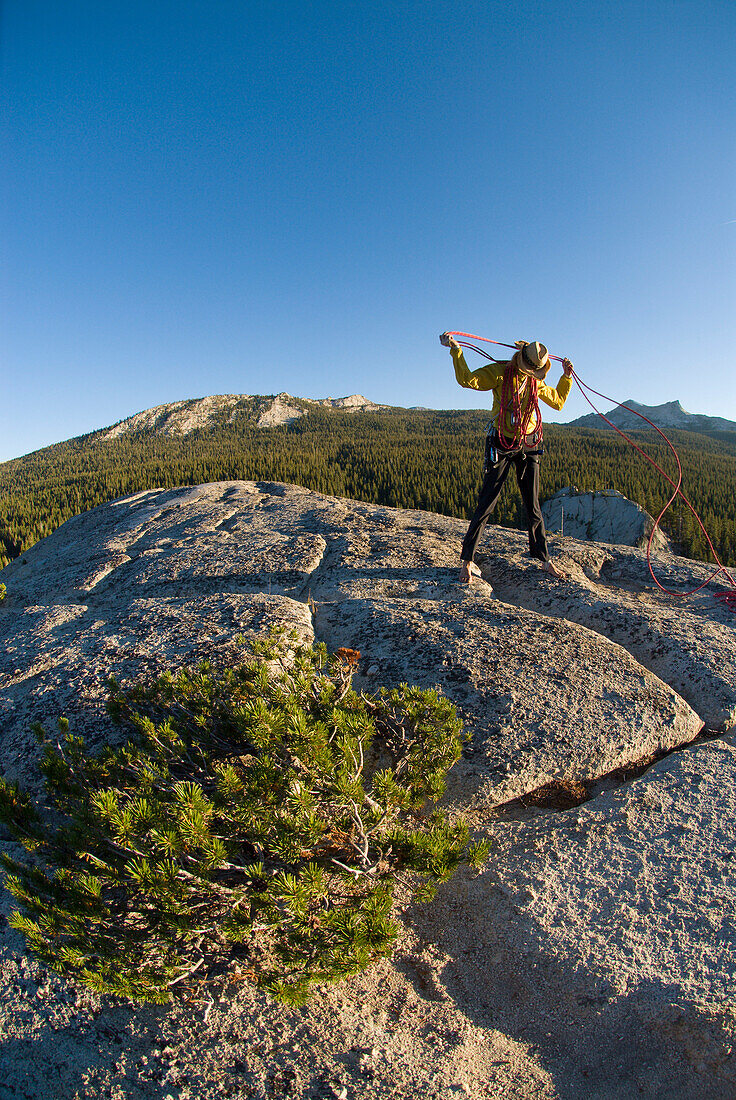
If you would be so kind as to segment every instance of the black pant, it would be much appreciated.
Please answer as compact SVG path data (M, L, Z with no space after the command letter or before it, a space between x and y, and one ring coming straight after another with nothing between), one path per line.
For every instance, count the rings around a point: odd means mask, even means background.
M517 480L527 515L530 554L544 562L549 560L545 529L539 502L540 472L540 454L521 451L508 452L494 451L492 438L488 437L486 445L486 464L478 505L472 518L462 546L461 554L462 560L473 561L476 547L488 520L499 498L511 465L515 466Z

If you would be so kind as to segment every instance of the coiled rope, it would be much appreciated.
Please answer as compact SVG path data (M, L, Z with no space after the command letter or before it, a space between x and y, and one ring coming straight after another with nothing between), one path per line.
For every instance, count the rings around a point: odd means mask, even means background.
M646 555L648 568L654 582L661 591L673 597L688 597L700 591L722 574L732 587L721 592L713 593L714 598L722 600L731 611L736 612L736 580L728 568L724 566L700 517L692 504L682 491L682 468L677 450L665 433L647 417L633 408L603 394L584 383L573 369L572 376L586 401L597 415L603 420L661 474L673 489L672 494L657 516L648 539ZM651 559L651 553L654 536L666 512L678 497L684 502L697 522L718 567L708 578L695 588L684 592L675 591L664 586L655 575ZM653 428L666 443L674 458L677 468L677 480L672 479L655 459L598 409L588 395L590 392L606 401L633 414ZM491 361L498 362L483 349L465 341L473 340L518 350L516 346L461 332L448 332L443 335L465 338L456 340L458 344L475 351ZM550 355L550 359L560 362L565 362L562 357ZM503 393L499 416L499 421L503 412ZM506 383L505 374L502 390ZM542 423L539 415L538 424Z
M499 411L497 421L496 434L500 449L507 451L518 450L525 444L531 447L537 447L542 443L543 433L541 414L539 410L537 380L528 376L520 386L516 386L515 370L509 366L505 369L502 382ZM528 385L529 389L526 405L522 412L522 396ZM514 429L514 433L512 437L506 435L505 426L510 422ZM530 426L536 416L534 431L530 433Z

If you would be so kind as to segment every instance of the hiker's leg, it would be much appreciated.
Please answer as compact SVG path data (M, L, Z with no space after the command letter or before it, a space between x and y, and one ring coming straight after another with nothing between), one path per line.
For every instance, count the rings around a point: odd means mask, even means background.
M539 502L540 474L540 456L521 453L516 460L516 469L517 479L527 517L530 554L546 564L550 558L547 545L545 527Z
M462 545L461 556L463 562L473 563L475 549L487 522L500 496L509 469L509 459L501 455L495 462L488 463L484 477L476 510L471 520Z

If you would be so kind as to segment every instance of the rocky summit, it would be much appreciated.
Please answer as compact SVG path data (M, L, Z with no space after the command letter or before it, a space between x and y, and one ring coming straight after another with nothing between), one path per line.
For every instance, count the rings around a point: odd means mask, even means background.
M568 426L594 428L604 430L611 430L611 424L620 429L633 430L642 430L647 428L646 419L662 430L676 429L697 432L709 432L736 431L736 422L720 417L687 412L677 399L652 407L629 399L606 413L609 423L602 419L596 412L584 415L570 422Z
M321 399L299 398L284 392L277 395L264 396L238 395L214 395L168 403L145 410L123 420L102 432L101 439L108 441L127 435L149 434L173 437L183 437L193 432L212 429L221 418L230 424L240 417L251 417L259 428L287 425L307 414L312 408L321 407L353 412L373 411L387 407L378 405L360 395Z
M73 518L0 573L9 595L0 608L0 732L4 773L34 784L37 747L29 726L65 715L92 748L121 735L104 714L106 676L126 682L201 660L238 661L245 637L284 623L306 639L361 650L357 689L407 682L440 687L456 704L472 738L451 776L443 807L449 818L461 812L493 848L483 872L458 874L429 904L410 906L395 959L321 992L303 1009L286 1008L234 981L189 1003L147 1008L101 998L51 976L24 953L22 938L1 919L0 1099L109 1097L137 1100L240 1097L442 1098L732 1098L736 1093L736 1016L732 1007L736 938L733 854L736 848L736 621L709 587L694 595L669 596L654 585L642 549L552 536L565 581L554 581L528 557L524 532L489 528L479 555L482 577L469 588L456 583L464 521L424 512L393 510L274 483L230 482L134 495ZM708 567L669 554L654 561L662 584L684 594L707 578Z

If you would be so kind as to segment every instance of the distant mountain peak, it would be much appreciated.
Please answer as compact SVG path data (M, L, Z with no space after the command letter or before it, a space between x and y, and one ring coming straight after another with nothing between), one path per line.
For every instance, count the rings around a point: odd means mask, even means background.
M688 412L677 399L653 407L638 402L633 399L627 399L622 405L605 412L606 417L618 428L627 429L645 428L646 426L635 413L645 417L662 430L667 428L700 432L727 431L736 431L736 422L724 418ZM569 426L595 428L610 430L609 426L597 413L590 413L569 422Z

